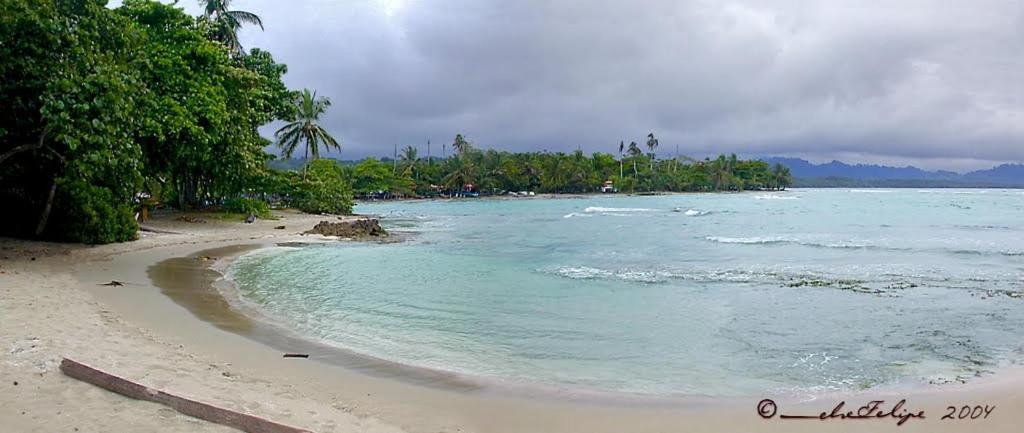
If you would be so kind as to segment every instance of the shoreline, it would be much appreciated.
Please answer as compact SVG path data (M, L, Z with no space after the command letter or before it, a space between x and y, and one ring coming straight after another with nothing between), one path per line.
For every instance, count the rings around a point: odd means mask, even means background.
M185 257L213 248L242 244L306 241L312 238L273 230L278 220L256 224L222 223L199 226L164 221L158 228L173 228L178 234L147 234L138 242L98 247L87 247L3 240L4 253L16 257L0 266L0 344L5 350L0 366L0 386L12 391L0 396L0 420L11 420L14 431L68 431L74 426L89 430L178 431L228 431L177 414L168 414L156 405L128 400L63 377L53 369L60 356L68 356L155 387L315 431L424 432L448 431L517 432L771 431L786 432L848 431L857 424L875 431L1015 431L1024 419L1024 376L1008 370L964 385L931 386L926 389L875 390L824 397L809 403L786 397L775 397L783 413L828 411L840 398L853 402L907 398L911 407L928 411L927 420L912 420L900 427L885 421L824 422L787 422L761 419L754 410L759 398L697 398L666 405L620 405L519 397L487 392L442 390L389 377L378 377L314 360L281 359L281 351L225 330L196 316L164 294L148 277L149 267L164 260ZM947 404L993 404L999 407L991 419L957 423L939 421ZM282 220L305 229L323 217L288 213ZM127 283L122 287L100 286L111 278Z
M153 265L149 271L151 275L162 266L168 266L175 271L202 274L209 269L219 274L216 278L202 283L204 287L193 285L185 287L173 282L170 291L162 283L154 283L163 293L201 319L229 332L244 336L274 349L311 355L310 359L371 376L391 379L439 390L468 394L487 394L507 397L537 399L552 402L568 402L629 407L646 406L660 407L698 402L709 403L740 399L749 399L753 396L718 396L694 394L659 395L605 390L594 388L564 386L539 382L514 383L503 379L406 364L358 352L348 348L300 334L284 323L285 319L271 316L243 298L236 283L224 272L235 260L244 255L282 246L281 243L231 245L198 251L187 257L168 259ZM198 308L190 297L204 298L206 290L220 294L222 299L204 303ZM199 265L184 271L178 264L182 259ZM305 243L302 247L327 245L322 243ZM216 257L210 261L195 260L206 256ZM239 315L246 324L238 326Z

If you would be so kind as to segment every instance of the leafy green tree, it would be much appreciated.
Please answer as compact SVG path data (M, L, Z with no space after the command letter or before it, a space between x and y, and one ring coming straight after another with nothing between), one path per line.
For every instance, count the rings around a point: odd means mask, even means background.
M138 124L137 114L143 86L132 70L132 61L140 52L137 33L128 22L113 14L98 2L59 0L3 0L0 5L0 71L3 81L0 87L0 166L0 199L19 210L1 230L9 234L94 243L114 242L135 239L136 226L130 208L136 185L140 180L140 148L131 138L131 132Z
M130 19L141 29L146 49L137 65L138 74L147 85L146 106L140 110L140 125L134 137L142 146L145 155L147 178L163 179L171 185L179 207L201 207L243 194L263 170L267 157L263 149L269 144L258 132L259 127L288 112L290 94L280 80L287 68L274 62L269 53L254 50L254 55L238 61L231 58L224 46L207 39L201 25L179 8L147 0L127 0L115 12Z
M308 163L308 173L301 178L293 172L289 175L292 177L285 182L288 199L288 204L304 212L311 213L350 214L353 208L353 191L341 167L334 160L316 160Z
M340 150L340 145L335 138L322 127L319 123L321 117L332 104L327 97L317 97L315 92L305 89L295 100L296 118L278 130L275 135L285 157L290 158L300 144L305 144L305 160L311 153L314 160L320 158L320 146L322 145L326 148Z
M356 165L352 170L352 179L355 192L360 195L368 195L380 192L388 192L393 182L394 173L391 167L375 158L366 158Z

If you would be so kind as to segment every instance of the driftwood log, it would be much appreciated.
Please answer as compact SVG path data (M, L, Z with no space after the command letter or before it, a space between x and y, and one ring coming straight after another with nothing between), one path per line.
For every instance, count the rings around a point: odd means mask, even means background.
M214 423L231 427L250 433L312 433L309 431L284 425L258 417L221 408L174 395L139 384L101 371L64 357L59 369L68 376L127 397L158 403L174 409L183 414Z

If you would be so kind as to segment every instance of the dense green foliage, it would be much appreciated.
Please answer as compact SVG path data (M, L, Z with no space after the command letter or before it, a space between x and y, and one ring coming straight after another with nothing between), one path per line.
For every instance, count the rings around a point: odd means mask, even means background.
M3 230L10 233L61 238L87 242L105 242L132 239L136 236L130 204L142 175L142 150L132 137L143 121L138 117L141 95L147 92L136 69L136 59L143 51L138 42L141 33L123 17L113 13L99 1L41 0L0 0L0 102L0 185L0 199L14 211L4 212ZM49 229L60 226L60 233Z
M729 191L783 189L791 185L792 181L788 168L756 160L740 160L734 155L702 160L685 158L657 159L653 153L659 144L653 134L648 134L646 146L653 152L645 155L637 144L622 145L622 157L617 159L611 154L598 152L591 155L578 151L569 154L541 152L529 153L511 153L493 150L479 151L459 134L452 145L455 154L446 158L419 158L419 152L411 146L404 149L399 160L386 163L371 158L361 161L350 170L351 181L358 196L386 194L402 196L417 195L424 196L457 194L469 184L482 193L506 191L531 191L551 193L581 193L598 191L605 181L612 181L615 188L623 192L674 191Z
M248 215L255 215L261 218L268 218L271 216L269 204L263 199L243 197L227 199L222 206L222 210L226 212Z
M233 42L225 39L223 23L236 30L245 15L221 9L198 19L185 14L180 8L149 0L125 0L123 6L111 10L100 0L0 0L0 116L0 199L19 210L5 214L1 230L6 234L99 243L135 239L137 227L134 217L143 193L181 208L197 208L260 194L269 156L262 150L271 143L259 135L258 128L273 120L293 118L295 93L288 90L280 79L287 69L262 50L241 53Z
M341 167L331 160L317 160L310 163L304 176L298 176L294 173L287 173L283 175L290 178L282 183L285 187L287 204L304 212L316 213L346 214L351 213L353 206L352 195L352 189Z

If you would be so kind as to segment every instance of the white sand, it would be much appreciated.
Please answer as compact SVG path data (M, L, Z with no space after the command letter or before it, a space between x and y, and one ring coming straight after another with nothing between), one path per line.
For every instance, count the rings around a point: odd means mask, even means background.
M284 360L277 351L247 338L218 329L171 301L149 282L145 269L166 258L184 256L204 249L234 244L298 239L297 234L325 218L286 212L281 220L248 225L235 222L182 223L171 218L158 219L149 225L180 234L147 233L137 242L96 247L0 240L0 432L58 432L234 431L181 415L160 405L128 399L66 377L56 369L63 355L169 392L319 432L647 432L845 431L980 432L1017 432L1024 426L1024 374L1010 370L973 383L899 391L874 391L804 403L778 398L781 413L815 413L829 409L840 399L860 403L875 399L908 399L910 408L925 410L928 418L897 427L894 421L764 421L754 413L759 397L740 399L692 399L669 405L617 404L529 398L424 387L393 378L376 377L312 360ZM997 406L987 420L965 421L940 420L946 405L985 404ZM105 287L98 284L115 279L127 283L124 287Z

